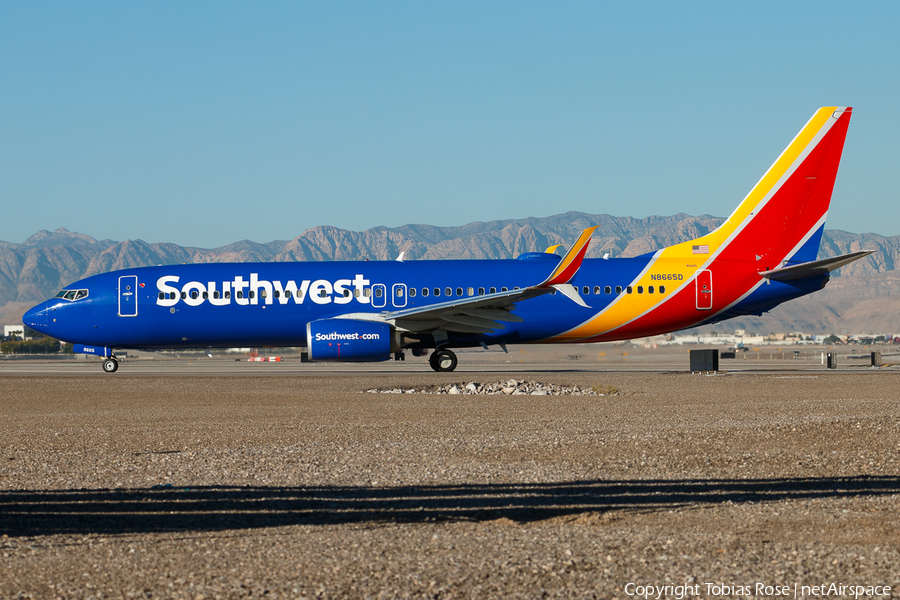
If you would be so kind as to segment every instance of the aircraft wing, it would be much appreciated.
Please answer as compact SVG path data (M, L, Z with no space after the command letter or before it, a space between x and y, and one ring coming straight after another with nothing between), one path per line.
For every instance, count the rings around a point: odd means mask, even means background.
M791 281L813 276L826 274L841 267L874 253L874 251L861 251L835 257L788 266L766 271L760 272L760 275L768 279L779 281Z
M583 231L576 242L545 280L539 284L521 289L456 299L423 307L404 309L377 314L349 314L342 317L370 320L391 321L398 329L410 332L428 332L438 330L466 333L486 333L505 328L505 322L523 322L522 318L511 313L517 303L549 293L559 291L581 306L586 306L575 288L569 283L580 268L595 226Z

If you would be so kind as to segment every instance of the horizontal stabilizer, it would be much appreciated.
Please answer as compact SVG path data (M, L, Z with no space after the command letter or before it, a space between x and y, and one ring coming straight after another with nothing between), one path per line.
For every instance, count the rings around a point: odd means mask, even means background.
M760 272L760 276L777 281L791 281L826 274L839 268L873 253L875 251L861 251L835 257L788 266L766 271Z

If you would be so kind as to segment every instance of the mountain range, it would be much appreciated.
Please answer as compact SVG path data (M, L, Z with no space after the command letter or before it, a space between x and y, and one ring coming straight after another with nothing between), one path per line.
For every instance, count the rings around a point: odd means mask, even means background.
M587 256L631 257L704 235L718 226L724 219L707 215L693 216L682 214L636 218L570 212L549 217L480 222L452 227L413 224L394 228L378 227L358 232L330 226L314 227L293 239L259 243L247 240L212 249L180 246L172 243L150 243L139 240L100 240L64 229L38 232L19 244L0 241L0 324L19 324L26 308L49 297L68 284L88 276L117 269L164 264L230 262L369 260L392 260L403 252L406 260L427 259L489 259L512 258L524 252L540 251L554 244L569 245L587 226L598 225ZM900 237L850 233L838 230L825 230L819 256L827 257L859 250L876 250L875 254L838 270L824 291L780 306L762 317L740 318L715 326L720 332L740 328L755 332L854 333L900 333Z

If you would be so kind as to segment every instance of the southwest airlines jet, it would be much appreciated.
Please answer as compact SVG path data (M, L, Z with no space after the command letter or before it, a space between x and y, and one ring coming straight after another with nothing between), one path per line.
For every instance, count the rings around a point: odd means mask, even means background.
M75 351L101 357L104 371L117 371L116 350L131 348L150 349L304 346L313 361L379 361L402 358L405 349L421 356L431 351L429 362L434 371L453 371L458 364L453 348L530 343L577 343L614 341L656 335L745 315L759 315L779 304L823 288L833 270L870 253L865 251L817 261L817 254L851 115L850 107L826 107L818 110L721 227L702 237L632 258L584 259L594 227L585 230L563 258L549 251L523 254L514 260L476 260L292 263L230 263L163 266L125 269L80 280L24 314L23 323L42 333L74 344Z

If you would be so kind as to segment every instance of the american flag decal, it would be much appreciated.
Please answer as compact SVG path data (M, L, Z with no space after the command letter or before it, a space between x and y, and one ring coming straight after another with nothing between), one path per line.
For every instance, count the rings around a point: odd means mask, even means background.
M692 254L709 254L709 245L693 245L692 248Z

